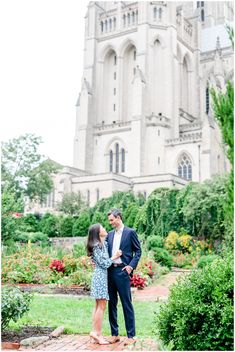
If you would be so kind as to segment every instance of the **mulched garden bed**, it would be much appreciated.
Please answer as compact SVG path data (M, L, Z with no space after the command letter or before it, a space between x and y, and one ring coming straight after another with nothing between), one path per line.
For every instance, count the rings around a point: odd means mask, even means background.
M83 287L76 285L69 286L52 284L16 284L14 285L9 285L11 286L15 286L19 288L22 292L35 292L43 294L60 294L79 295L89 295L90 291L87 289Z
M22 340L28 338L35 336L39 337L40 336L48 336L54 329L49 327L33 326L25 326L19 331L8 330L6 331L2 331L1 336L2 342L9 342L7 341L18 343Z

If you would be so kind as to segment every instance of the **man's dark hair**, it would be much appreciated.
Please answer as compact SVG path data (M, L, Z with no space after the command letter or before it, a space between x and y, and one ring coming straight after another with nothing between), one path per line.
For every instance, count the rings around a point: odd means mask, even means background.
M121 219L122 221L122 214L120 209L112 209L108 212L108 216L111 215L112 215L116 218L119 216Z

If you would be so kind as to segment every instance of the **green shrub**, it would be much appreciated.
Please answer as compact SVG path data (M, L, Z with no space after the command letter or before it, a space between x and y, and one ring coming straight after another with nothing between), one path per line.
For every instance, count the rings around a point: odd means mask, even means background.
M16 230L13 236L14 241L19 242L27 243L29 239L29 234L27 232L23 232L19 230Z
M173 264L173 260L171 255L170 254L166 249L162 248L154 248L154 257L155 261L166 267L171 268Z
M47 243L49 240L49 238L47 234L40 232L29 233L30 240L32 243L39 242Z
M22 216L22 221L21 230L27 232L36 232L38 231L39 221L37 216L33 214L28 214L23 217Z
M72 237L72 233L74 221L75 221L74 217L70 216L64 216L66 217L62 217L60 222L60 226L59 230L60 236L65 237Z
M87 236L89 227L91 223L90 222L90 217L88 212L86 211L84 211L74 222L73 228L72 231L72 235L75 236Z
M38 242L42 242L47 243L49 239L47 234L40 232L24 232L17 230L15 234L14 235L14 240L17 242L21 242L26 243L29 241L32 243Z
M50 237L54 237L58 236L59 232L59 221L58 217L52 214L48 213L46 213L42 218L40 222L40 227L39 225L40 231L41 231L46 234Z
M11 320L15 322L20 318L29 310L29 306L32 298L32 295L28 293L23 293L18 289L19 288L6 286L2 288L2 292L1 309L2 315L1 326L2 330L5 330L8 326Z
M156 332L165 345L172 343L172 350L189 351L205 351L234 350L233 341L233 336L234 332L233 325L233 261L230 256L224 259L216 259L202 269L192 272L192 274L182 277L177 284L173 286L167 303L163 304L156 318L155 322Z
M149 236L147 239L147 247L149 250L153 248L163 248L164 243L164 239L160 236Z
M13 239L13 237L16 231L19 227L19 223L21 223L21 218L13 218L12 215L7 215L3 214L1 218L1 234L2 240L4 243L9 240Z
M204 255L202 256L201 256L197 264L197 268L203 268L207 265L213 262L214 260L219 258L219 256L217 255Z

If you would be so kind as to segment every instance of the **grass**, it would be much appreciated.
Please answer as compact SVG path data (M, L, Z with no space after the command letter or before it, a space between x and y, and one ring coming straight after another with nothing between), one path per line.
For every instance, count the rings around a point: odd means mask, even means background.
M12 322L9 327L11 329L19 329L24 325L32 325L47 326L55 328L62 325L65 327L65 333L73 333L86 334L91 331L91 319L94 302L91 298L84 298L80 299L71 297L66 298L62 297L48 296L35 295L29 312L15 323ZM141 337L153 337L155 336L152 330L155 313L159 308L159 303L153 302L133 302L136 321L136 336ZM126 334L123 314L121 305L119 303L118 308L119 335L125 336ZM110 330L108 318L108 309L106 309L103 325L103 335L110 335Z

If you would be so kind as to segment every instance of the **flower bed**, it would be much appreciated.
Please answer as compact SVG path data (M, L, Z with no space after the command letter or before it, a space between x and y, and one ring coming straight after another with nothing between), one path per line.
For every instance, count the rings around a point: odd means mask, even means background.
M19 252L6 256L3 255L2 264L2 284L9 284L18 285L22 290L27 291L27 290L44 293L58 293L85 294L89 291L93 269L91 263L91 259L84 255L77 258L74 257L72 252L62 253L59 259L55 257L53 253L47 253L41 248L34 245L29 245L21 248ZM153 279L162 275L166 270L158 264L150 257L143 255L131 281L131 287L143 288L152 283Z
M89 257L82 256L78 258L73 258L72 254L65 254L61 260L54 258L49 254L43 253L42 249L35 246L25 246L17 253L7 256L3 256L2 261L2 280L3 284L55 284L68 286L77 285L89 288L90 286L92 271L93 271Z

